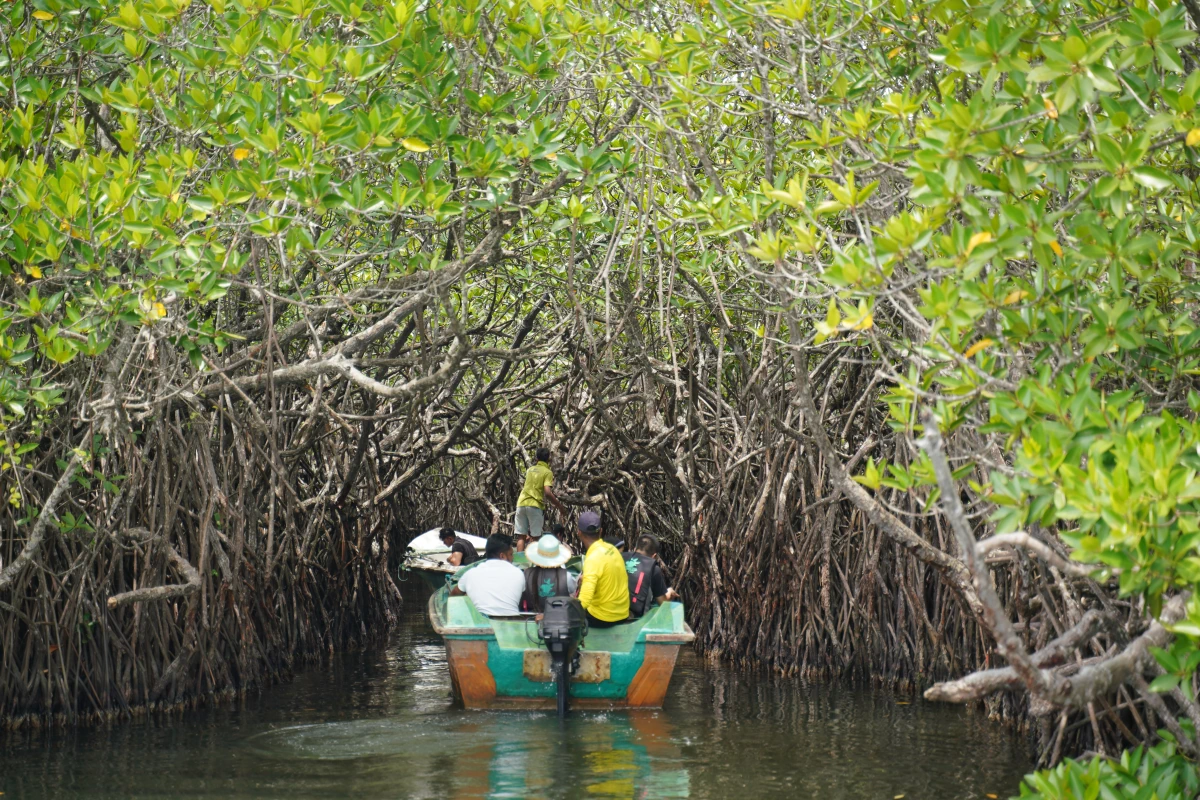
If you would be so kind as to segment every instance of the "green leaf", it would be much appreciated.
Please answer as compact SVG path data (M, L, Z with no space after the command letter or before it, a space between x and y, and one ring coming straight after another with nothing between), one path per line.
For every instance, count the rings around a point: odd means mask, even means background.
M1179 684L1179 679L1177 676L1164 674L1157 677L1149 684L1150 691L1157 693L1162 693L1170 691L1176 688Z
M1169 188L1173 185L1173 181L1167 174L1156 168L1150 167L1137 167L1132 170L1133 177L1140 184L1153 190L1160 191Z

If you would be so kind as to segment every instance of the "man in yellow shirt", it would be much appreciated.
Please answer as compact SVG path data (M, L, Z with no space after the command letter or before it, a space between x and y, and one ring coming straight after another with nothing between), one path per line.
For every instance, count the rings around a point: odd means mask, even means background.
M541 537L544 525L544 514L547 501L551 502L561 515L566 516L566 510L553 491L554 476L549 465L550 449L541 446L536 452L536 463L527 471L523 487L518 499L514 525L516 537L526 536L535 541Z
M600 516L591 511L582 513L578 520L578 532L586 552L579 584L579 600L584 609L590 627L605 628L627 621L630 609L629 583L624 560L617 549L603 539Z

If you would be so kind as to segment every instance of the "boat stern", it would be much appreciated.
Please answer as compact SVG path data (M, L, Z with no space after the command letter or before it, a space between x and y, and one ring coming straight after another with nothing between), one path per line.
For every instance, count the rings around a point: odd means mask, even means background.
M429 619L436 632L444 638L454 691L468 709L539 709L555 707L555 690L548 651L537 638L537 624L533 617L491 619L479 613L467 597L450 597L447 590L440 590L429 599ZM571 682L572 705L577 708L655 708L663 705L680 646L694 640L694 635L684 620L682 603L666 603L634 623L589 631L580 652L580 665Z

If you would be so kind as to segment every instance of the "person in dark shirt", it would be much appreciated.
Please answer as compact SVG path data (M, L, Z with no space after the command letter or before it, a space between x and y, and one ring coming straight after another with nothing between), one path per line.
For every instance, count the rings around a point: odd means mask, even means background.
M668 585L661 567L656 558L659 551L659 542L656 536L645 534L638 537L635 550L628 553L622 553L629 579L630 611L630 619L641 618L650 608L651 601L660 605L670 600L677 599L677 595Z
M563 567L573 554L569 547L561 543L554 534L546 534L541 537L536 544L529 546L525 552L531 566L525 570L525 591L522 598L521 611L531 613L542 613L545 601L551 597L560 596L573 596L577 587L577 578Z
M447 527L440 530L440 536L443 544L450 549L449 563L455 566L467 566L479 560L478 552L473 544L468 540L459 536L453 529Z

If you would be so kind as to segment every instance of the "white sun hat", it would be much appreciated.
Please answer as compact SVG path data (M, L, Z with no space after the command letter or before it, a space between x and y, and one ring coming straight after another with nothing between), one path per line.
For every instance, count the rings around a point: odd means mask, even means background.
M563 566L571 557L572 553L569 547L559 541L557 537L551 534L545 534L538 541L536 547L527 548L525 554L529 561L537 566L550 568Z

